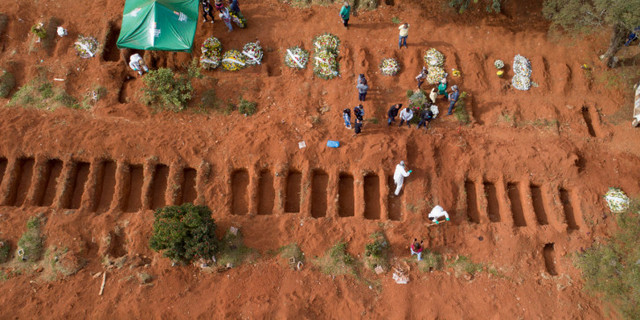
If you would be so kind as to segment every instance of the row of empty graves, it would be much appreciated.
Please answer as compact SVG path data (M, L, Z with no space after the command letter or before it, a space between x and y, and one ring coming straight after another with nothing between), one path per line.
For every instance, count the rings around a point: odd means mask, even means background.
M568 231L579 230L584 223L577 196L571 191L563 187L555 189L542 185L526 182L494 182L483 180L478 181L466 180L465 184L467 221L471 223L506 223L516 227L539 226L551 225L556 226L566 225Z
M75 161L64 161L57 159L45 159L26 157L8 160L0 156L0 204L7 206L47 206L65 209L80 209L98 212L105 212L111 210L121 210L125 212L135 212L142 209L156 209L169 204L179 204L195 201L197 197L196 186L197 170L187 167L173 168L163 164L146 165L104 160L91 162Z
M388 196L395 188L392 177L386 176L382 171L378 173L372 172L357 176L347 172L334 172L328 173L322 169L300 170L289 169L283 176L268 169L257 170L254 173L242 168L231 172L230 180L231 186L231 213L235 215L243 215L254 212L260 215L268 215L276 213L298 213L315 218L332 217L354 217L372 220L401 220L401 198Z

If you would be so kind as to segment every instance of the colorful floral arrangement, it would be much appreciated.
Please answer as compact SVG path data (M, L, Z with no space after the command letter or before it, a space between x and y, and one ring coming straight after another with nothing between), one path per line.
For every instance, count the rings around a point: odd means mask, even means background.
M95 38L91 37L87 37L80 35L74 45L75 50L76 50L78 55L83 58L90 58L95 56L97 52L99 46L98 42Z
M212 70L216 68L220 65L222 52L222 47L221 43L218 39L214 37L210 37L205 40L201 47L201 52L200 63L203 68L207 70Z
M409 98L409 106L413 112L413 118L409 121L412 123L418 123L420 120L420 116L423 110L425 110L426 105L430 100L427 95L423 90L418 89L413 92Z
M519 54L514 57L513 71L514 69L515 74L512 80L512 84L514 88L525 91L530 89L531 84L530 77L532 73L531 64L529 60Z
M251 65L255 65L260 64L261 61L263 57L263 50L258 41L254 42L250 42L244 45L242 53L245 55L246 59L246 64Z
M315 53L314 61L314 73L319 77L326 80L331 79L339 75L338 68L338 64L336 59L336 55L328 50L323 50Z
M530 77L532 73L532 70L530 61L526 58L518 54L514 58L514 60L513 69L516 74L526 77Z
M444 62L445 58L443 54L434 48L431 48L425 52L424 59L424 60L428 67L438 67L442 68L444 66Z
M246 27L246 22L247 22L245 18L241 13L237 14L229 10L229 14L231 18L231 19L238 27L242 29Z
M316 52L325 51L323 50L328 50L335 54L339 53L338 48L340 41L338 37L332 34L328 33L324 33L314 38L313 42Z
M287 49L287 52L285 56L285 65L291 68L298 69L304 69L308 63L309 57L309 52L297 46Z
M432 84L436 84L440 83L441 80L447 77L447 74L442 67L429 67L428 70L427 78L426 79L427 83Z
M213 37L208 37L204 42L201 47L202 54L209 54L212 52L218 55L222 55L222 45L221 43L217 38Z
M232 49L224 53L222 60L222 66L224 70L231 71L236 71L241 69L246 66L246 62L243 55L240 51Z
M390 58L387 58L383 59L380 65L381 74L389 76L393 76L397 75L400 69L400 67L396 59Z
M497 69L501 69L504 68L504 62L502 60L498 59L496 61L495 59L494 65Z
M626 211L629 207L629 199L627 195L621 190L617 188L610 187L608 191L604 196L605 199L610 209L614 213L621 213Z

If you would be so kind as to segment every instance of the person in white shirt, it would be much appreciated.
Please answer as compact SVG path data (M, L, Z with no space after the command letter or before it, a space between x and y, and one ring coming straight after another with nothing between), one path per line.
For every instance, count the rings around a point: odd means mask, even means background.
M408 127L410 127L410 123L409 121L413 118L414 114L412 110L408 107L407 107L400 112L399 119L400 117L400 122L399 126L402 126L405 121L406 121Z
M445 221L450 221L450 218L448 214L441 206L437 205L436 205L432 210L428 216L428 217L433 223L438 224L439 222L438 220L443 217L447 220Z
M399 49L401 49L403 45L404 46L408 49L406 41L408 36L409 24L407 23L405 23L399 26Z
M404 178L409 176L412 171L413 170L406 171L404 161L401 161L396 167L394 174L394 181L396 185L396 189L394 193L397 197L398 196L400 192L403 185L404 179Z
M136 53L132 55L131 54L129 65L131 69L138 72L139 75L143 75L144 72L148 72L149 70L146 64L141 56L137 53Z

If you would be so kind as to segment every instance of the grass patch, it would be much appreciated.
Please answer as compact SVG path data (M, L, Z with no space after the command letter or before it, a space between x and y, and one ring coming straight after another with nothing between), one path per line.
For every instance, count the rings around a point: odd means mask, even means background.
M42 255L43 247L43 238L41 235L41 218L37 217L33 217L28 220L26 225L27 229L19 240L17 245L19 254L18 253L19 258L23 261L34 262L40 260Z
M469 257L465 256L458 256L454 261L450 262L446 265L454 270L456 277L460 276L462 274L467 273L471 275L475 275L476 273L480 272L484 269L484 265L480 263L473 263Z
M374 270L377 266L381 266L385 271L389 269L389 243L383 232L378 231L370 235L372 242L365 244L365 253L364 258L365 266L371 270Z
M444 266L444 261L442 256L440 253L431 251L425 248L422 255L422 260L418 261L418 267L421 271L425 272L429 272L437 270L442 270Z
M606 301L612 304L623 318L636 319L640 313L640 239L638 235L640 231L640 202L635 198L631 203L629 209L623 213L615 214L618 228L609 240L597 243L592 247L583 252L576 255L574 261L575 265L580 269L585 280L585 289L592 293L599 294Z
M9 102L7 106L12 106L33 107L38 109L53 110L59 107L65 107L79 109L80 106L76 98L70 95L60 87L54 87L52 83L47 80L45 75L40 75L18 89Z
M207 89L202 95L198 109L195 110L196 113L201 113L208 114L212 110L219 112L223 112L224 113L226 109L221 108L223 105L222 101L217 97L215 89Z
M11 253L11 244L8 240L0 239L0 264L8 261L10 257Z
M247 261L253 261L255 254L254 250L244 245L243 238L239 229L235 235L229 231L226 233L221 242L219 251L217 255L217 264L222 266L231 265L232 267L236 267Z
M314 263L323 273L336 276L337 275L351 274L352 275L357 276L356 262L354 258L346 252L347 243L340 241L328 250L323 256L316 259Z
M12 73L5 71L7 70L2 70L2 75L0 75L0 97L5 98L7 98L12 90L14 89L15 85L15 78Z
M291 268L295 268L298 262L304 262L305 258L304 254L300 248L297 243L292 243L282 247L278 251L279 255L284 262L288 264Z
M394 24L400 24L401 22L401 21L397 16L396 18L395 16L391 18L391 22Z
M94 87L94 89L85 94L81 104L79 108L86 109L90 109L99 101L105 97L106 97L108 92L106 88L98 85Z
M376 117L372 117L372 118L365 119L366 122L374 124L378 124L379 122L379 121Z
M256 113L257 109L257 103L255 102L248 101L241 97L239 102L238 105L238 111L246 116L250 116Z
M466 102L467 94L466 92L462 92L459 97L454 109L454 114L457 120L462 124L466 125L470 123L470 118L468 113L466 109Z

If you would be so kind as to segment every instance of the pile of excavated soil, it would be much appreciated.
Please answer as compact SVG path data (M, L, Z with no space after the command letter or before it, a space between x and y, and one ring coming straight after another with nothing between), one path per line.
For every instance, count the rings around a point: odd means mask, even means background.
M605 309L597 299L583 292L583 282L571 256L607 236L615 226L601 197L609 186L618 186L631 195L640 193L640 163L637 133L619 113L631 100L595 79L603 71L595 57L605 49L607 33L580 39L551 40L540 14L518 16L517 7L539 12L540 2L508 1L499 16L472 11L461 16L442 9L441 4L386 1L376 11L359 11L345 30L338 17L339 5L294 8L273 0L241 2L241 9L249 21L248 28L227 33L222 21L198 26L194 48L214 34L227 50L258 39L265 50L263 64L236 72L205 71L205 78L195 81L196 95L186 112L156 113L138 101L143 83L124 62L133 51L115 48L124 1L37 1L0 2L0 11L9 17L0 52L0 65L14 74L19 87L46 70L48 79L80 100L98 84L107 88L107 96L89 110L36 110L29 106L0 108L0 236L16 244L29 218L40 213L44 218L45 247L67 248L61 262L69 276L52 268L49 259L19 272L17 261L4 265L0 299L4 317L97 318L412 318L602 318ZM155 208L188 202L210 206L222 233L232 225L241 228L246 244L262 255L254 262L220 273L204 273L194 266L172 267L169 261L148 247ZM410 261L409 284L397 285L388 273L378 275L366 270L358 277L324 275L311 262L340 240L348 242L348 251L360 260L371 233L383 229L390 242L394 264L409 258L408 243L415 237L424 239L427 248L441 253L450 261L464 254L487 268L474 276L458 274L451 268L424 273ZM465 126L446 114L447 101L439 97L440 115L426 131L386 125L386 110L394 103L408 104L406 91L414 88L425 50L433 47L445 54L445 71L460 70L463 76L448 78L468 94L466 106L472 122ZM339 78L325 81L314 76L310 66L297 72L283 65L285 49L297 45L311 51L313 36L329 31L340 37ZM355 83L358 74L365 73L371 89L364 104L366 122L362 134L356 137L342 125L341 110L358 104ZM254 116L197 111L203 91L213 88L222 104L238 102L239 96L259 104ZM532 60L532 90L519 92L510 87L512 60L519 53ZM182 70L200 51L192 53L143 53L152 68L167 67ZM300 272L280 263L271 252L292 242L299 243L308 260ZM69 36L37 44L28 29L36 22L55 25L56 19L69 30ZM72 44L79 34L95 36L104 47L99 56L85 61L75 55ZM393 167L403 159L413 171L399 197L391 197ZM452 221L431 227L426 215L438 203L450 213ZM392 17L411 23L407 49L397 50L397 26ZM395 77L382 76L377 65L388 56L398 60L402 71ZM493 63L497 58L506 61L506 77L497 78ZM110 265L103 295L98 295L105 265ZM339 149L326 148L327 139L341 141ZM153 277L149 283L140 280L143 273ZM580 69L586 62L593 71Z

